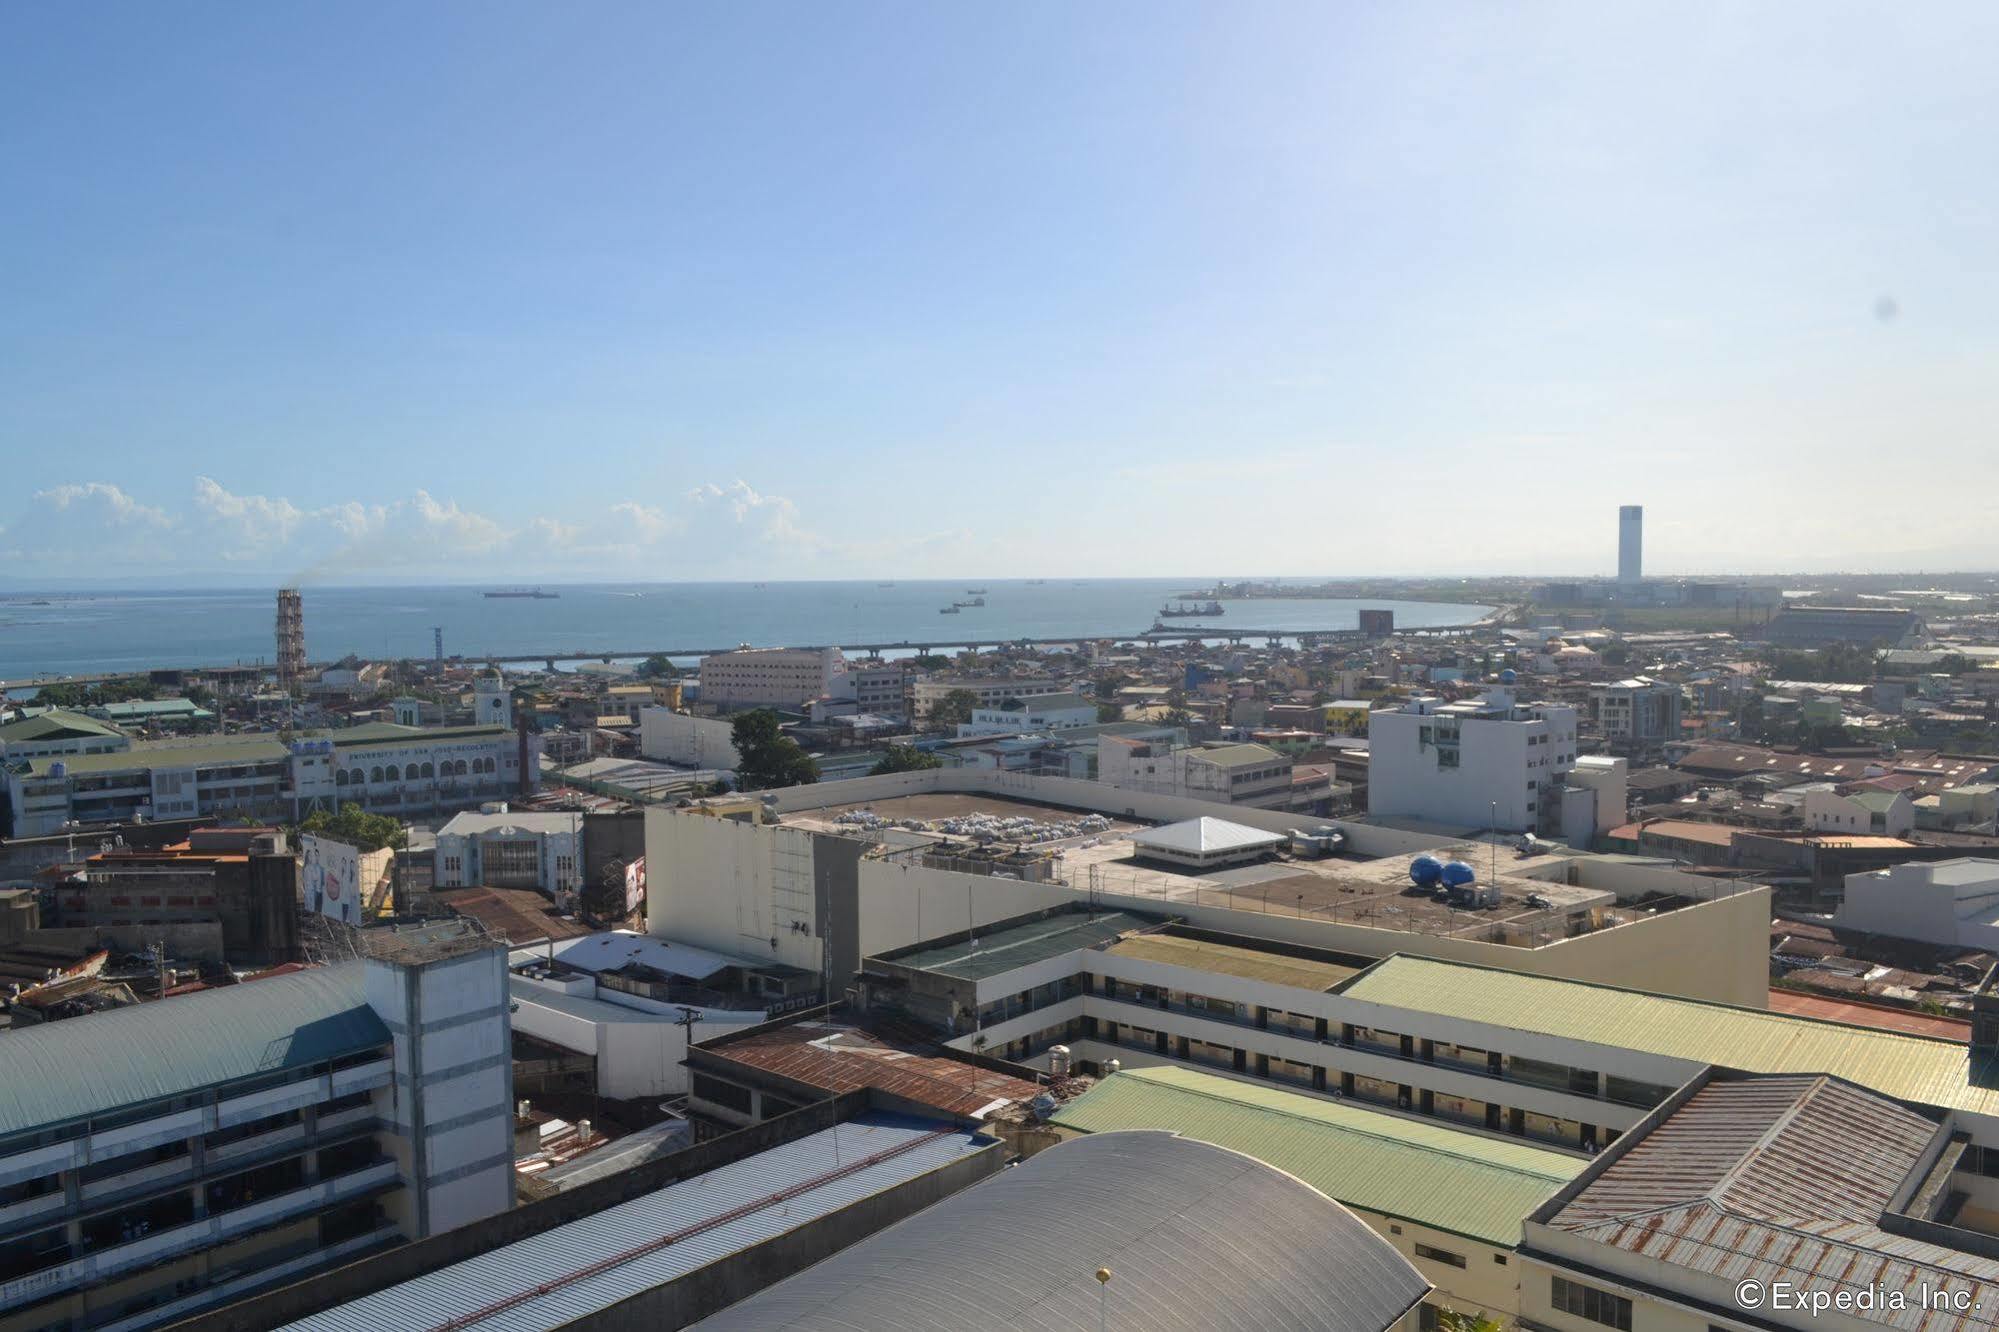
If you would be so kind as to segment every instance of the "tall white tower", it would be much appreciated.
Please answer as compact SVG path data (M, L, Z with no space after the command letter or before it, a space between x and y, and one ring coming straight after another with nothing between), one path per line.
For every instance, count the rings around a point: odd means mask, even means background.
M474 682L476 723L483 725L512 726L511 701L501 672L496 668L489 668L476 675Z
M1625 505L1619 509L1619 541L1618 582L1625 584L1634 584L1642 580L1642 540L1643 508L1639 505Z

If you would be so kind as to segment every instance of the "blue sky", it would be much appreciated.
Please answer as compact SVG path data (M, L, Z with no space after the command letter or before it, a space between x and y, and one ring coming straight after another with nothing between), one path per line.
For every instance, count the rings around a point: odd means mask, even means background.
M1649 567L1665 571L1998 566L1999 528L1963 482L1991 470L1999 348L1997 7L1986 4L533 5L492 3L13 6L0 54L0 577L485 578L1607 571L1618 502L1647 504Z

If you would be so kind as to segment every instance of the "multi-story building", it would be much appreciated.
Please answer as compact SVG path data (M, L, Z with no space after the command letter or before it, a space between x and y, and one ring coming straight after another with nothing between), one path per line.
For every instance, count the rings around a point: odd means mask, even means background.
M847 674L857 712L895 718L905 716L908 706L905 696L908 679L908 670L899 662L869 660L850 664Z
M101 939L138 953L170 934L174 954L220 962L275 963L295 959L299 949L298 863L282 830L269 827L219 827L194 829L185 841L156 849L113 849L89 856L79 877L61 882L53 893L52 926L94 928Z
M1058 693L1011 700L997 707L981 707L973 710L971 720L958 726L958 737L1043 733L1095 725L1098 721L1097 704L1072 693Z
M725 708L776 707L798 711L815 698L844 693L844 678L849 667L839 647L808 649L776 648L743 648L702 658L700 665L700 700Z
M1104 735L1099 744L1097 780L1122 789L1256 808L1313 810L1331 797L1331 777L1315 771L1312 780L1299 783L1293 759L1265 745L1250 743L1190 746Z
M1591 686L1590 699L1593 724L1614 753L1655 753L1669 742L1681 740L1683 701L1679 686L1641 676L1612 683Z
M70 822L93 824L186 818L234 817L298 819L305 813L353 802L374 813L418 815L475 805L539 783L532 736L527 738L528 768L522 773L520 736L500 725L422 728L374 722L287 743L271 732L140 743L116 752L9 761L4 765L17 837L57 831Z
M1374 710L1369 717L1369 815L1410 819L1463 828L1554 833L1560 831L1560 787L1577 758L1577 713L1573 707L1554 704L1517 705L1508 691L1495 689L1482 700L1447 704L1432 696L1418 696L1400 707Z
M582 813L509 811L503 803L490 811L462 812L453 816L436 834L435 883L438 888L477 886L536 889L561 901L580 888L583 859Z
M57 1327L137 1329L165 1324L389 1245L431 1235L507 1211L513 1201L511 1064L505 953L491 941L455 926L393 937L368 960L304 970L10 1033L0 1047L0 1332Z
M918 721L928 720L935 705L954 692L965 691L975 696L977 708L997 708L1010 699L1024 699L1063 692L1063 687L1049 677L972 677L926 676L914 679L909 691L911 718Z

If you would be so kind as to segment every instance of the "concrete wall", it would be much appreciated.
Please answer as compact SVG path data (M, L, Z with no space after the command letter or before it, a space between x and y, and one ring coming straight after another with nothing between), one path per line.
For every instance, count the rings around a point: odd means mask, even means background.
M506 949L496 947L432 960L403 962L369 958L365 980L367 1000L394 1036L394 1095L390 1101L393 1152L408 1187L403 1196L407 1214L394 1217L410 1236L426 1236L505 1212L513 1203L513 1107Z
M603 999L574 996L561 1003L535 1001L536 982L516 977L511 993L519 1006L512 1012L512 1029L564 1049L596 1058L597 1093L613 1100L686 1094L689 1074L683 1065L689 1037L678 1005L659 1004L655 1010ZM704 1016L692 1025L695 1043L765 1021L766 1013L699 1010ZM622 1001L636 996L618 995Z
M647 707L639 710L639 754L648 759L705 769L724 769L732 771L740 766L740 756L733 743L732 723L718 719L695 716L661 707Z

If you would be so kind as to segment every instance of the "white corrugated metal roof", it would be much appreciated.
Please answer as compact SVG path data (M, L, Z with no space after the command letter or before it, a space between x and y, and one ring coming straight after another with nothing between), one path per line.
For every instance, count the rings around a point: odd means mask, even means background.
M1285 840L1284 835L1205 816L1134 834L1131 841L1140 848L1149 847L1184 853L1208 853L1273 845Z
M975 1152L993 1147L991 1140L933 1121L886 1114L868 1114L823 1131L286 1325L302 1332L423 1332L513 1297L527 1297L467 1326L477 1332L549 1332ZM535 1290L624 1252L748 1207L747 1213L589 1276L534 1295ZM895 1147L907 1150L765 1208L750 1205Z
M634 962L664 973L704 980L734 964L732 959L701 949L649 935L627 931L609 931L555 944L555 958L568 966L593 973L615 970Z

